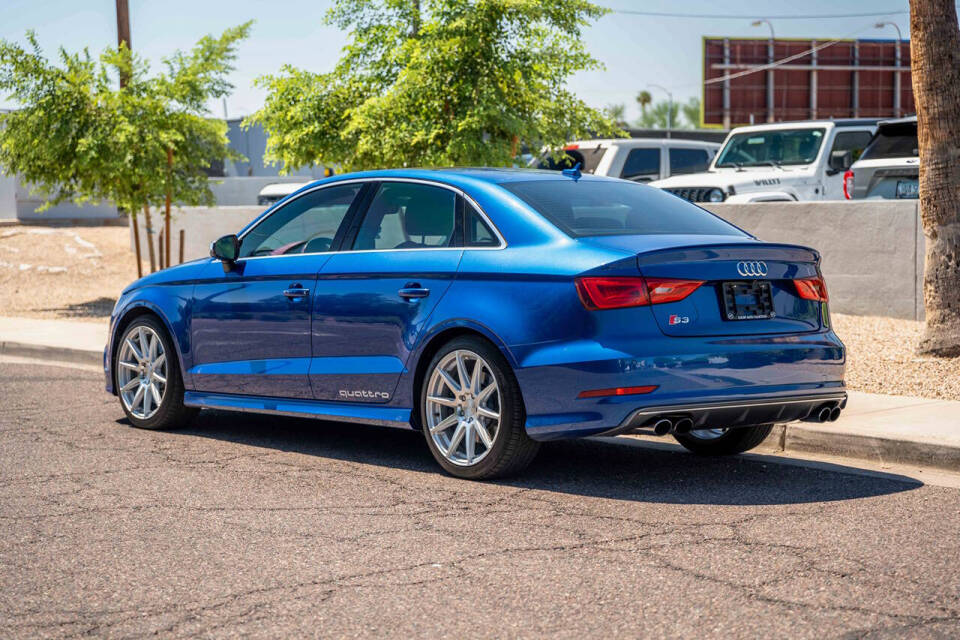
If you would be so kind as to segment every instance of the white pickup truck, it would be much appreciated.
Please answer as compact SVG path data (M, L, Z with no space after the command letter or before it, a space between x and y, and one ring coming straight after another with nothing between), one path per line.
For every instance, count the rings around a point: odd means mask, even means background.
M705 172L688 174L649 183L693 202L724 202L737 203L786 201L844 200L843 176L870 140L876 128L876 119L810 121L746 126L733 129Z

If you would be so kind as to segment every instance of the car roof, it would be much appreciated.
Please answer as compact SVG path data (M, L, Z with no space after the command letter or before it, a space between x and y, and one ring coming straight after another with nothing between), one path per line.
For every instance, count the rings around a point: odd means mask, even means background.
M593 148L604 145L611 146L635 147L650 146L662 146L691 147L701 148L706 147L713 148L717 148L721 146L719 142L700 140L683 139L673 138L615 138L611 139L598 139L574 141L565 146L570 149L573 145L583 148Z
M738 127L731 130L731 134L769 130L799 129L812 128L821 128L825 126L833 126L838 128L855 127L875 127L879 119L822 119L820 120L810 120L757 124Z
M362 179L369 180L398 178L423 180L439 182L463 188L477 186L515 182L551 180L562 181L574 179L560 171L518 168L470 167L426 169L422 168L376 170L342 174L309 183L304 189L323 184L333 184L340 181ZM585 180L615 180L610 178L585 173L578 179Z

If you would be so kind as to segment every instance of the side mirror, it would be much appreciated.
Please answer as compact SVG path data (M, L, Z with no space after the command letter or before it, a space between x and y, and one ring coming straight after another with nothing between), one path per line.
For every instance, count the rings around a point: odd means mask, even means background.
M851 151L847 150L848 151L833 151L830 156L829 161L829 167L831 176L838 173L847 171L851 166L853 162Z
M233 264L239 256L240 242L236 235L231 234L222 237L211 243L210 250L210 256L223 262L223 267L225 272L230 270Z

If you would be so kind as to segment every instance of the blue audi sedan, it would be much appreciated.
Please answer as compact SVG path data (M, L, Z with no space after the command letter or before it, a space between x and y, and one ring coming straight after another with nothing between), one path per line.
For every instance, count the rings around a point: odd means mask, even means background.
M844 346L831 329L819 254L808 247L763 242L701 208L658 189L624 181L566 172L490 169L445 170L395 170L348 174L312 183L271 207L243 230L213 242L210 257L152 273L125 288L113 312L104 360L107 390L117 396L130 424L162 430L186 424L199 409L210 408L300 416L418 429L439 465L454 476L479 480L520 472L546 440L649 431L673 437L697 455L735 454L756 447L776 423L800 420L836 420L845 404Z

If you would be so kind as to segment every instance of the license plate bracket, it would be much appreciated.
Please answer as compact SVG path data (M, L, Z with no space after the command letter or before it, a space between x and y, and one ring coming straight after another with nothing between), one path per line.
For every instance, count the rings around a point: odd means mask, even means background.
M725 282L721 284L724 316L725 320L734 321L768 319L776 316L773 307L771 285L769 281L763 280L747 281Z

